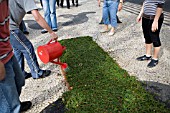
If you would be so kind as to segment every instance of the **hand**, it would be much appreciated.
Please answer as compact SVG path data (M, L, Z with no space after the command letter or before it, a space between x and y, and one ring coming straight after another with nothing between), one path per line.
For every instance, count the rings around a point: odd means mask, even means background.
M122 3L119 3L118 10L119 11L121 11L123 7Z
M136 22L140 22L142 18L141 18L140 14L136 19Z
M5 77L5 70L4 65L0 60L0 81L4 79Z
M50 33L51 37L52 40L57 41L58 37L56 33L55 32L51 32L53 33Z
M151 32L156 32L154 31L158 30L158 21L153 21L151 30L153 31Z

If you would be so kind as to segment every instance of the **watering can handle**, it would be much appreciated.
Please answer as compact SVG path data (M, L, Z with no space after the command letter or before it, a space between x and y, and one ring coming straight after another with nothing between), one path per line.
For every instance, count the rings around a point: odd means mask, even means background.
M53 41L51 38L50 41L46 44L48 45ZM56 40L55 42L57 42Z

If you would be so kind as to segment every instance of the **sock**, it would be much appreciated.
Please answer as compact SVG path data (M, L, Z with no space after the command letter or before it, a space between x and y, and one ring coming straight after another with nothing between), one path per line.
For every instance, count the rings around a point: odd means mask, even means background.
M146 57L151 57L151 55L146 54Z
M159 59L157 58L152 58L152 59L157 61Z

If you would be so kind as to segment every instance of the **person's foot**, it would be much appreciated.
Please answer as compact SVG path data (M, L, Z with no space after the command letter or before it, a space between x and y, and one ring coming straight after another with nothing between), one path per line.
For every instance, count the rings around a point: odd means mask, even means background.
M24 34L27 35L30 33L27 31L23 31Z
M45 29L44 29L40 32L43 34L49 32Z
M144 61L152 59L151 58L151 56L147 57L145 54L144 56L142 56L135 59L139 61Z
M150 63L146 66L149 68L155 67L158 63L158 60L152 59L151 59Z
M121 21L117 21L117 23L123 23Z
M117 20L117 23L121 23L123 22L118 19Z
M67 7L67 9L70 9L70 7Z
M32 77L31 73L29 73L25 72L25 79L31 78Z
M64 8L63 7L63 6L60 2L60 7Z
M56 28L51 29L55 32L59 30Z
M20 108L20 112L22 112L26 111L31 108L32 104L31 101L23 101L25 102L20 102L21 107Z
M109 32L109 29L101 29L100 33L104 33Z
M103 19L102 19L99 24L104 24Z
M51 73L51 71L49 70L43 70L43 74L40 76L38 77L40 78L44 78L50 75Z
M78 4L76 4L76 7L78 7Z
M114 34L114 32L109 32L108 34L109 36L113 36Z

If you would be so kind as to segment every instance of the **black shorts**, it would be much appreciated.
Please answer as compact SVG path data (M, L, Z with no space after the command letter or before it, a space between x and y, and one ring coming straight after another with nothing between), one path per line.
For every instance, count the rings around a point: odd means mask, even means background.
M158 30L154 32L153 33L151 29L152 27L153 19L148 19L143 17L142 20L142 24L143 32L145 40L146 45L147 44L151 44L152 42L154 47L158 47L161 46L160 38L159 35L160 31L164 18L160 18L158 22Z

